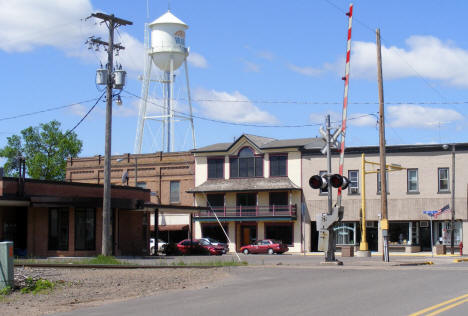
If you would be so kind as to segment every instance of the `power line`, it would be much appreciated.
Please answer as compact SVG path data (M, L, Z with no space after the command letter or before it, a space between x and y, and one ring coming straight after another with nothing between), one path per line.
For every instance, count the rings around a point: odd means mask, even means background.
M201 102L212 102L235 103L243 103L266 104L287 104L310 105L341 105L343 102L317 101L305 101L283 100L244 100L210 99L192 99L192 101ZM0 121L5 121L39 114L63 109L90 102L95 101L100 98L94 98L61 106L53 107L38 111L20 114L8 117L0 118ZM441 102L427 101L417 102L409 101L403 102L399 101L391 102L384 102L388 105L457 105L468 104L468 101L453 101ZM355 101L357 102L348 102L348 104L367 105L375 105L379 102ZM127 91L124 92L135 98L141 98ZM156 100L162 100L162 98L153 98ZM182 98L178 99L183 101L187 99ZM155 103L149 102L156 105Z
M43 113L54 111L74 106L86 103L96 100L100 98L93 98L95 99L90 99L62 106L54 107L38 111L21 114L8 117L0 118L0 121L4 121L14 119L30 116Z
M104 91L101 95L96 101L95 103L90 109L73 128L69 131L66 133L68 134L74 131L84 120L91 112L96 106L102 98L106 92Z
M342 105L342 102L334 101L311 101L289 100L244 100L222 99L197 99L191 98L191 101L202 102L212 102L235 103L241 103L264 104L289 104L312 105ZM447 105L464 104L468 104L468 101L445 101L441 102L429 101L389 101L384 104L391 105ZM354 101L347 104L364 105L377 105L380 103L373 101ZM159 100L165 100L162 98L155 97L152 99ZM187 98L178 98L178 100L187 101Z
M239 123L213 119L201 116L191 115L195 118L203 120L227 125L240 126L252 127L267 128L302 128L316 126L321 126L323 123L302 124L298 125L275 125L271 124L265 125L259 124ZM374 116L376 113L372 113L368 114L365 114L348 119L349 120L353 120L369 116ZM127 94L138 99L142 99L141 97L133 93L126 90L122 90ZM149 103L157 106L158 107L163 108L165 107L155 102L147 101ZM183 115L190 115L184 112L173 110L177 113ZM339 123L339 121L335 121L337 122L332 123Z

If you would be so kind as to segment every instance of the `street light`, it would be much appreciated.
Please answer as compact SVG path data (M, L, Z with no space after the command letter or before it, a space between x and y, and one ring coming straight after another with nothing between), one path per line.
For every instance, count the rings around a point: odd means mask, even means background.
M375 173L377 174L381 171L374 170L366 171L366 164L372 165L380 167L380 163L365 160L365 155L366 154L362 153L361 160L361 173L360 171L361 179L361 240L359 249L358 256L365 257L370 256L370 252L368 249L367 237L366 232L366 208L365 185L365 175ZM386 168L385 168L387 172L398 171L406 169L399 164L386 164ZM384 222L379 216L379 221L381 222L380 229L385 225L386 227L388 222Z
M452 144L450 147L448 144L445 144L441 147L445 150L448 150L451 146L451 160L452 168L451 166L452 172L452 178L451 197L451 249L451 254L454 254L454 234L455 206L455 144Z

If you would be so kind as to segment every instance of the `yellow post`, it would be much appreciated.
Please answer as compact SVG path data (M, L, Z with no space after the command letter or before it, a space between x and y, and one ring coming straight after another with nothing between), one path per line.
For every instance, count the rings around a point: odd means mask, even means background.
M366 215L365 210L366 212L365 205L366 207L365 198L365 173L366 175L365 166L365 156L363 152L362 156L361 169L361 212L362 210L361 217L361 234L360 251L368 251L368 245L366 237Z

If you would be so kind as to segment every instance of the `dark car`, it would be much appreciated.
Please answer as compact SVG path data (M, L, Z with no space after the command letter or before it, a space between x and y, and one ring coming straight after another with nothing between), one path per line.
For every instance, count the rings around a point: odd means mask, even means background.
M221 246L216 246L212 245L208 242L203 240L199 240L195 239L191 241L190 239L185 239L177 244L178 251L182 254L188 254L211 255L222 255L224 248Z
M267 240L260 240L258 241L254 244L244 246L240 248L240 251L246 255L250 253L254 254L257 253L267 253L271 255L275 253L280 254L281 254L289 250L288 246L280 241L269 239L265 239Z
M212 238L206 237L205 238L201 238L198 240L204 240L208 242L212 245L215 246L219 246L223 247L224 251L223 253L225 253L229 252L229 246L225 243L223 243L219 241Z

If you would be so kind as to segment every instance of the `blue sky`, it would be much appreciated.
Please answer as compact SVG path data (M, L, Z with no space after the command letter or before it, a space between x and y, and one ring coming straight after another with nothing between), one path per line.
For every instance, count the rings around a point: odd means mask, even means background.
M251 0L226 1L220 0L171 0L171 12L187 24L186 43L190 48L189 71L194 114L199 117L231 123L226 124L195 118L195 130L198 147L218 142L229 142L244 132L279 139L319 136L318 128L326 113L331 113L332 120L338 120L342 112L344 63L348 20L345 14L350 2L335 0L299 1ZM95 102L81 102L94 99L101 94L94 81L96 68L105 60L104 52L89 51L84 43L92 34L107 39L106 30L92 19L84 20L90 13L100 11L133 21L133 25L119 28L115 39L127 48L116 59L129 73L128 82L122 95L124 103L120 108L114 104L112 153L117 154L133 152L139 100L131 95L140 95L141 84L137 76L143 73L144 53L143 49L144 23L154 20L167 11L169 1L79 0L0 0L0 67L3 76L0 95L3 104L0 116L0 146L5 146L7 137L29 126L57 119L64 129L71 129ZM375 29L381 28L386 116L386 138L389 145L402 144L466 142L468 89L468 45L464 31L468 4L464 1L363 1L354 1L353 39L348 114L351 118L347 135L347 146L376 145L378 140L375 115L378 111L378 93L376 76ZM84 144L82 156L104 154L105 105L101 102L75 131ZM160 151L158 126L154 124L145 130L143 152ZM187 112L184 72L178 70L175 91L180 112ZM176 150L190 149L190 131L186 123L177 123ZM67 105L73 105L62 109L13 119L10 117ZM150 91L156 102L161 96L161 88L155 85ZM307 125L301 128L271 126ZM251 124L270 127L246 126L242 124ZM157 78L161 74L155 71L152 77Z

